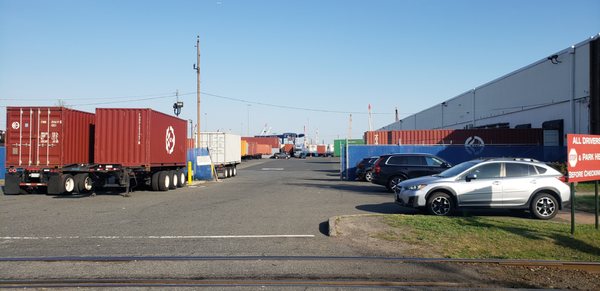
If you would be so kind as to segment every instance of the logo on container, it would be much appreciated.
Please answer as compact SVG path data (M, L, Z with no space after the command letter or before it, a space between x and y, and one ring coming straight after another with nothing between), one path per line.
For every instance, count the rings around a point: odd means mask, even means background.
M175 144L175 135L174 130L172 126L169 126L166 131L166 150L168 154L172 154L174 150Z
M13 122L12 124L12 128L16 130L19 129L20 125L19 122Z
M467 152L473 155L477 155L481 153L483 150L485 146L483 139L478 136L472 136L468 138L467 139L464 145Z

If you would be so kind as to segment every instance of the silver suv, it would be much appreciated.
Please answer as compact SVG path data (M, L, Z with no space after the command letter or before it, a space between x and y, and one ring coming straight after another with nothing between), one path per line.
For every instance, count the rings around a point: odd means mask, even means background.
M488 159L474 160L462 163L436 175L412 179L401 182L396 189L395 200L397 204L417 208L426 208L429 213L435 215L450 215L457 207L529 209L535 218L544 219L552 219L562 207L563 203L568 202L570 198L570 187L563 182L563 174L543 163L530 159Z

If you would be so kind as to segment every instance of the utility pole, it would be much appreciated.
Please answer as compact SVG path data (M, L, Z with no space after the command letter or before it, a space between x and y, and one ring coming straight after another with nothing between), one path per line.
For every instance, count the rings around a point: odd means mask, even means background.
M350 114L349 117L349 123L348 132L347 139L351 139L352 137L352 114Z
M200 131L201 111L200 84L200 49L199 36L197 36L196 49L197 47L197 62L194 66L195 71L196 69L197 75L197 125L196 147L200 147Z

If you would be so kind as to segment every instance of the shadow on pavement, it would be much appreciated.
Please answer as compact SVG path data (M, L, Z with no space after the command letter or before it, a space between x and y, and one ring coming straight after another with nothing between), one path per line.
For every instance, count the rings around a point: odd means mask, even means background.
M368 204L356 206L356 209L375 213L386 214L415 214L420 213L418 210L404 207L402 207L392 202L377 204Z
M286 183L286 185L304 187L308 187L326 189L331 189L343 191L355 192L359 194L370 195L389 195L390 199L393 199L393 193L388 192L385 187L378 187L374 185L362 185L358 184L354 185L342 184L334 184L326 183L322 184L306 182L300 182L298 183ZM316 179L318 180L310 179L304 179L307 181L319 181L330 182L335 180L323 179Z
M320 233L326 236L329 236L329 221L326 221L319 224L319 229Z

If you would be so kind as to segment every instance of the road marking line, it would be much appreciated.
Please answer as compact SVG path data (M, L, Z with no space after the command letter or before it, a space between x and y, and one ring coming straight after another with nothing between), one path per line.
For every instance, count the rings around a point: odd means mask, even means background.
M285 169L283 168L263 168L260 170L267 171L282 171Z
M314 238L316 235L214 235L210 236L84 236L65 236L47 237L49 236L41 237L28 236L18 237L0 237L0 240L41 240L64 239L225 239L248 238Z

